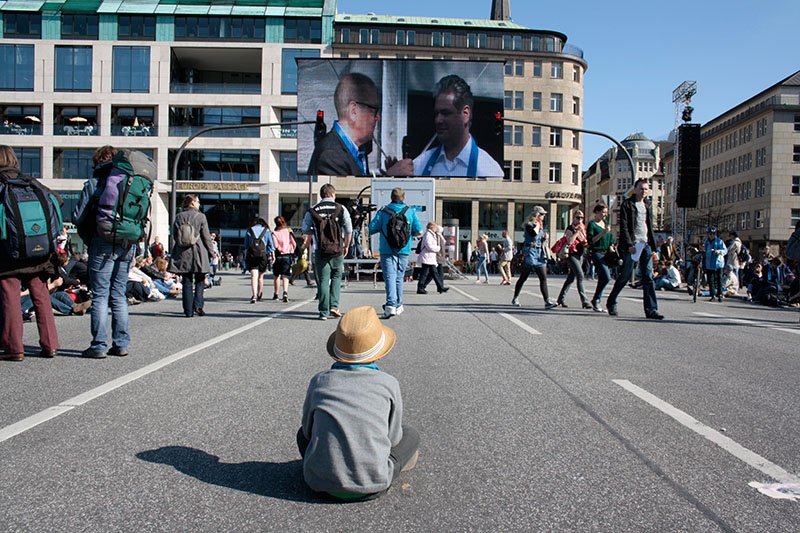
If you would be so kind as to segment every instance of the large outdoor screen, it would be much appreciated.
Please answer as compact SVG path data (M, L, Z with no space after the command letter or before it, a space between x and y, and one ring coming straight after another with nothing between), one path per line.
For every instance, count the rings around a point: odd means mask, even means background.
M446 61L440 60L317 59L298 59L298 121L316 121L318 109L324 113L325 128L305 125L298 127L298 174L345 176L434 176L503 177L503 136L497 132L495 114L503 111L503 66L501 62Z

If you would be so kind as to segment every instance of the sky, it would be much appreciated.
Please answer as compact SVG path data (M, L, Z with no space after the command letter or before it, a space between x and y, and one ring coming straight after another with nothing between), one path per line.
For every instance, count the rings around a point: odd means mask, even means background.
M545 2L534 0L510 0L511 19L526 28L557 31L567 35L567 42L582 49L588 65L584 80L584 128L603 132L619 140L639 131L654 140L666 140L675 125L675 105L672 101L672 91L686 80L697 82L697 93L692 100L693 121L703 124L800 70L800 46L797 23L800 18L800 0L773 0L761 2L750 0L674 0L667 2L620 0L576 0L561 2ZM419 16L490 19L492 0L464 0L454 1L406 0L399 2L360 0L338 0L338 13ZM600 136L583 135L583 169L587 168L613 144Z

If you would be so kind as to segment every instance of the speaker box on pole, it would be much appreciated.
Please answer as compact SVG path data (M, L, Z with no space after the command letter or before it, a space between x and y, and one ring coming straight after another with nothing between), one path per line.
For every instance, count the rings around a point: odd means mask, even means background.
M679 208L697 208L700 176L700 135L701 125L685 123L679 126L677 138L677 161L678 175L676 195L676 203Z

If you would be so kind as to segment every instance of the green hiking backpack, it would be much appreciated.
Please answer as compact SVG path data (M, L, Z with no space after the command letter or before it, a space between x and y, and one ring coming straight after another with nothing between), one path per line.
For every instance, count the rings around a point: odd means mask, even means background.
M95 193L98 199L97 206L97 234L105 240L114 243L131 244L148 237L151 196L158 169L154 160L142 152L122 149L116 153L113 160L113 168L107 178L98 183Z

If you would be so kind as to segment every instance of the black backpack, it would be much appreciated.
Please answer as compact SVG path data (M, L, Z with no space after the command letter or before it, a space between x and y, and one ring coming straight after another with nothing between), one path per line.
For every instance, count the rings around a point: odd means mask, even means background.
M0 183L0 257L14 261L34 259L46 259L57 251L57 238L63 226L63 219L59 203L55 196L34 179L23 176L17 170L6 169Z
M260 235L256 236L252 228L249 229L252 239L248 247L248 257L261 260L266 259L267 256L266 251L266 247L263 239L269 228L265 227L264 228Z
M337 257L343 254L344 251L342 230L339 221L342 211L342 206L336 202L334 212L326 216L321 215L316 207L309 210L316 229L317 243L317 252L324 257Z
M398 251L402 250L408 243L411 236L410 231L410 224L404 213L410 208L406 205L400 212L396 212L388 207L384 207L383 211L390 217L386 225L386 231L384 235L389 245L393 250Z

